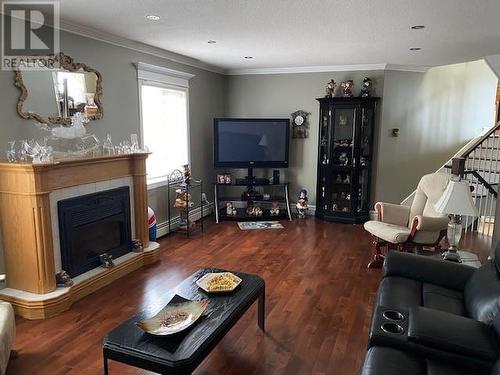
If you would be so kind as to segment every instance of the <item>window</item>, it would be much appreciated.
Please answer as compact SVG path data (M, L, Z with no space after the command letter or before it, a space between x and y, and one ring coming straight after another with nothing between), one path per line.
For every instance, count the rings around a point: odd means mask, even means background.
M189 162L189 135L188 112L188 79L193 76L184 73L139 63L138 70L141 113L141 138L143 143L151 152L146 164L148 185L153 186L163 185L167 180L168 175L174 170Z

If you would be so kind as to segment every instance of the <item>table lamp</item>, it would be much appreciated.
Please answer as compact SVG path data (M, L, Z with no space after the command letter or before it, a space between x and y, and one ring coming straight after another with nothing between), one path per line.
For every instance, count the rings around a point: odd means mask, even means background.
M449 244L449 248L443 255L443 259L457 262L461 262L460 256L457 251L459 242L462 234L462 226L461 222L462 216L479 216L478 211L473 201L468 181L461 181L455 177L450 180L444 192L438 201L434 205L435 210L439 213L447 214L451 217L447 229L447 237Z

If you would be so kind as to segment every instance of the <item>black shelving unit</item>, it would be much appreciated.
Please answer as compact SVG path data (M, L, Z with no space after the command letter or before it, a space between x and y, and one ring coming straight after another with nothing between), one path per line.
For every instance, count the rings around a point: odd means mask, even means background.
M202 196L203 190L203 184L201 180L193 180L188 184L182 182L169 180L168 183L167 195L168 209L168 225L169 233L183 233L189 238L193 233L199 231L203 232L204 207L205 203ZM175 191L179 189L186 194L192 194L198 190L199 190L199 204L190 206L188 201L185 208L173 207L179 211L179 216L180 224L172 229L171 210L171 190L176 195ZM201 216L199 220L191 220L190 214L199 207Z
M319 136L317 172L317 193L316 216L324 220L352 223L364 222L369 219L370 192L371 180L371 167L373 152L373 138L375 123L376 104L379 98L354 98L334 97L332 98L317 98L320 104L319 117Z
M292 222L292 217L290 208L289 193L289 183L275 184L253 184L251 185L235 183L231 184L224 184L214 183L215 210L216 223L222 220L247 221L278 220L288 219ZM270 199L252 199L251 201L259 205L263 211L262 216L247 215L246 211L248 200L242 200L241 195L237 197L234 191L243 191L243 188L253 188L257 187L264 191L271 191ZM243 207L236 207L236 215L232 216L228 216L226 212L226 202L238 203L236 204ZM279 215L270 215L270 209L273 202L278 202L280 209ZM233 193L228 192L233 191Z

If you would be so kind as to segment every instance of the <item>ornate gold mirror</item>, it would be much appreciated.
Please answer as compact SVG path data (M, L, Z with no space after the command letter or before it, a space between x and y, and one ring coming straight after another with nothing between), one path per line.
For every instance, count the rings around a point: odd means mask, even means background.
M89 120L95 120L103 118L103 110L101 102L102 92L102 76L98 71L82 63L76 63L70 56L60 53L55 58L57 68L40 68L36 70L28 70L21 68L14 69L15 79L15 86L19 88L20 94L17 105L17 114L24 119L33 120L49 126L58 124L67 125L71 124L71 118L75 113L80 112Z

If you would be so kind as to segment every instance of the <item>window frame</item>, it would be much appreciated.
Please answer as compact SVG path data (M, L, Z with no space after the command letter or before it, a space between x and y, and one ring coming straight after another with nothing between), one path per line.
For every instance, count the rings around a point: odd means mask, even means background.
M142 63L136 63L137 73L138 93L139 115L139 140L142 147L144 147L144 130L143 117L142 94L142 89L144 85L150 86L154 86L167 89L182 91L186 93L186 120L187 142L187 149L188 163L191 164L191 142L190 138L189 95L189 80L195 75L158 66ZM149 190L168 185L167 176L161 176L153 181L147 178L147 189Z

